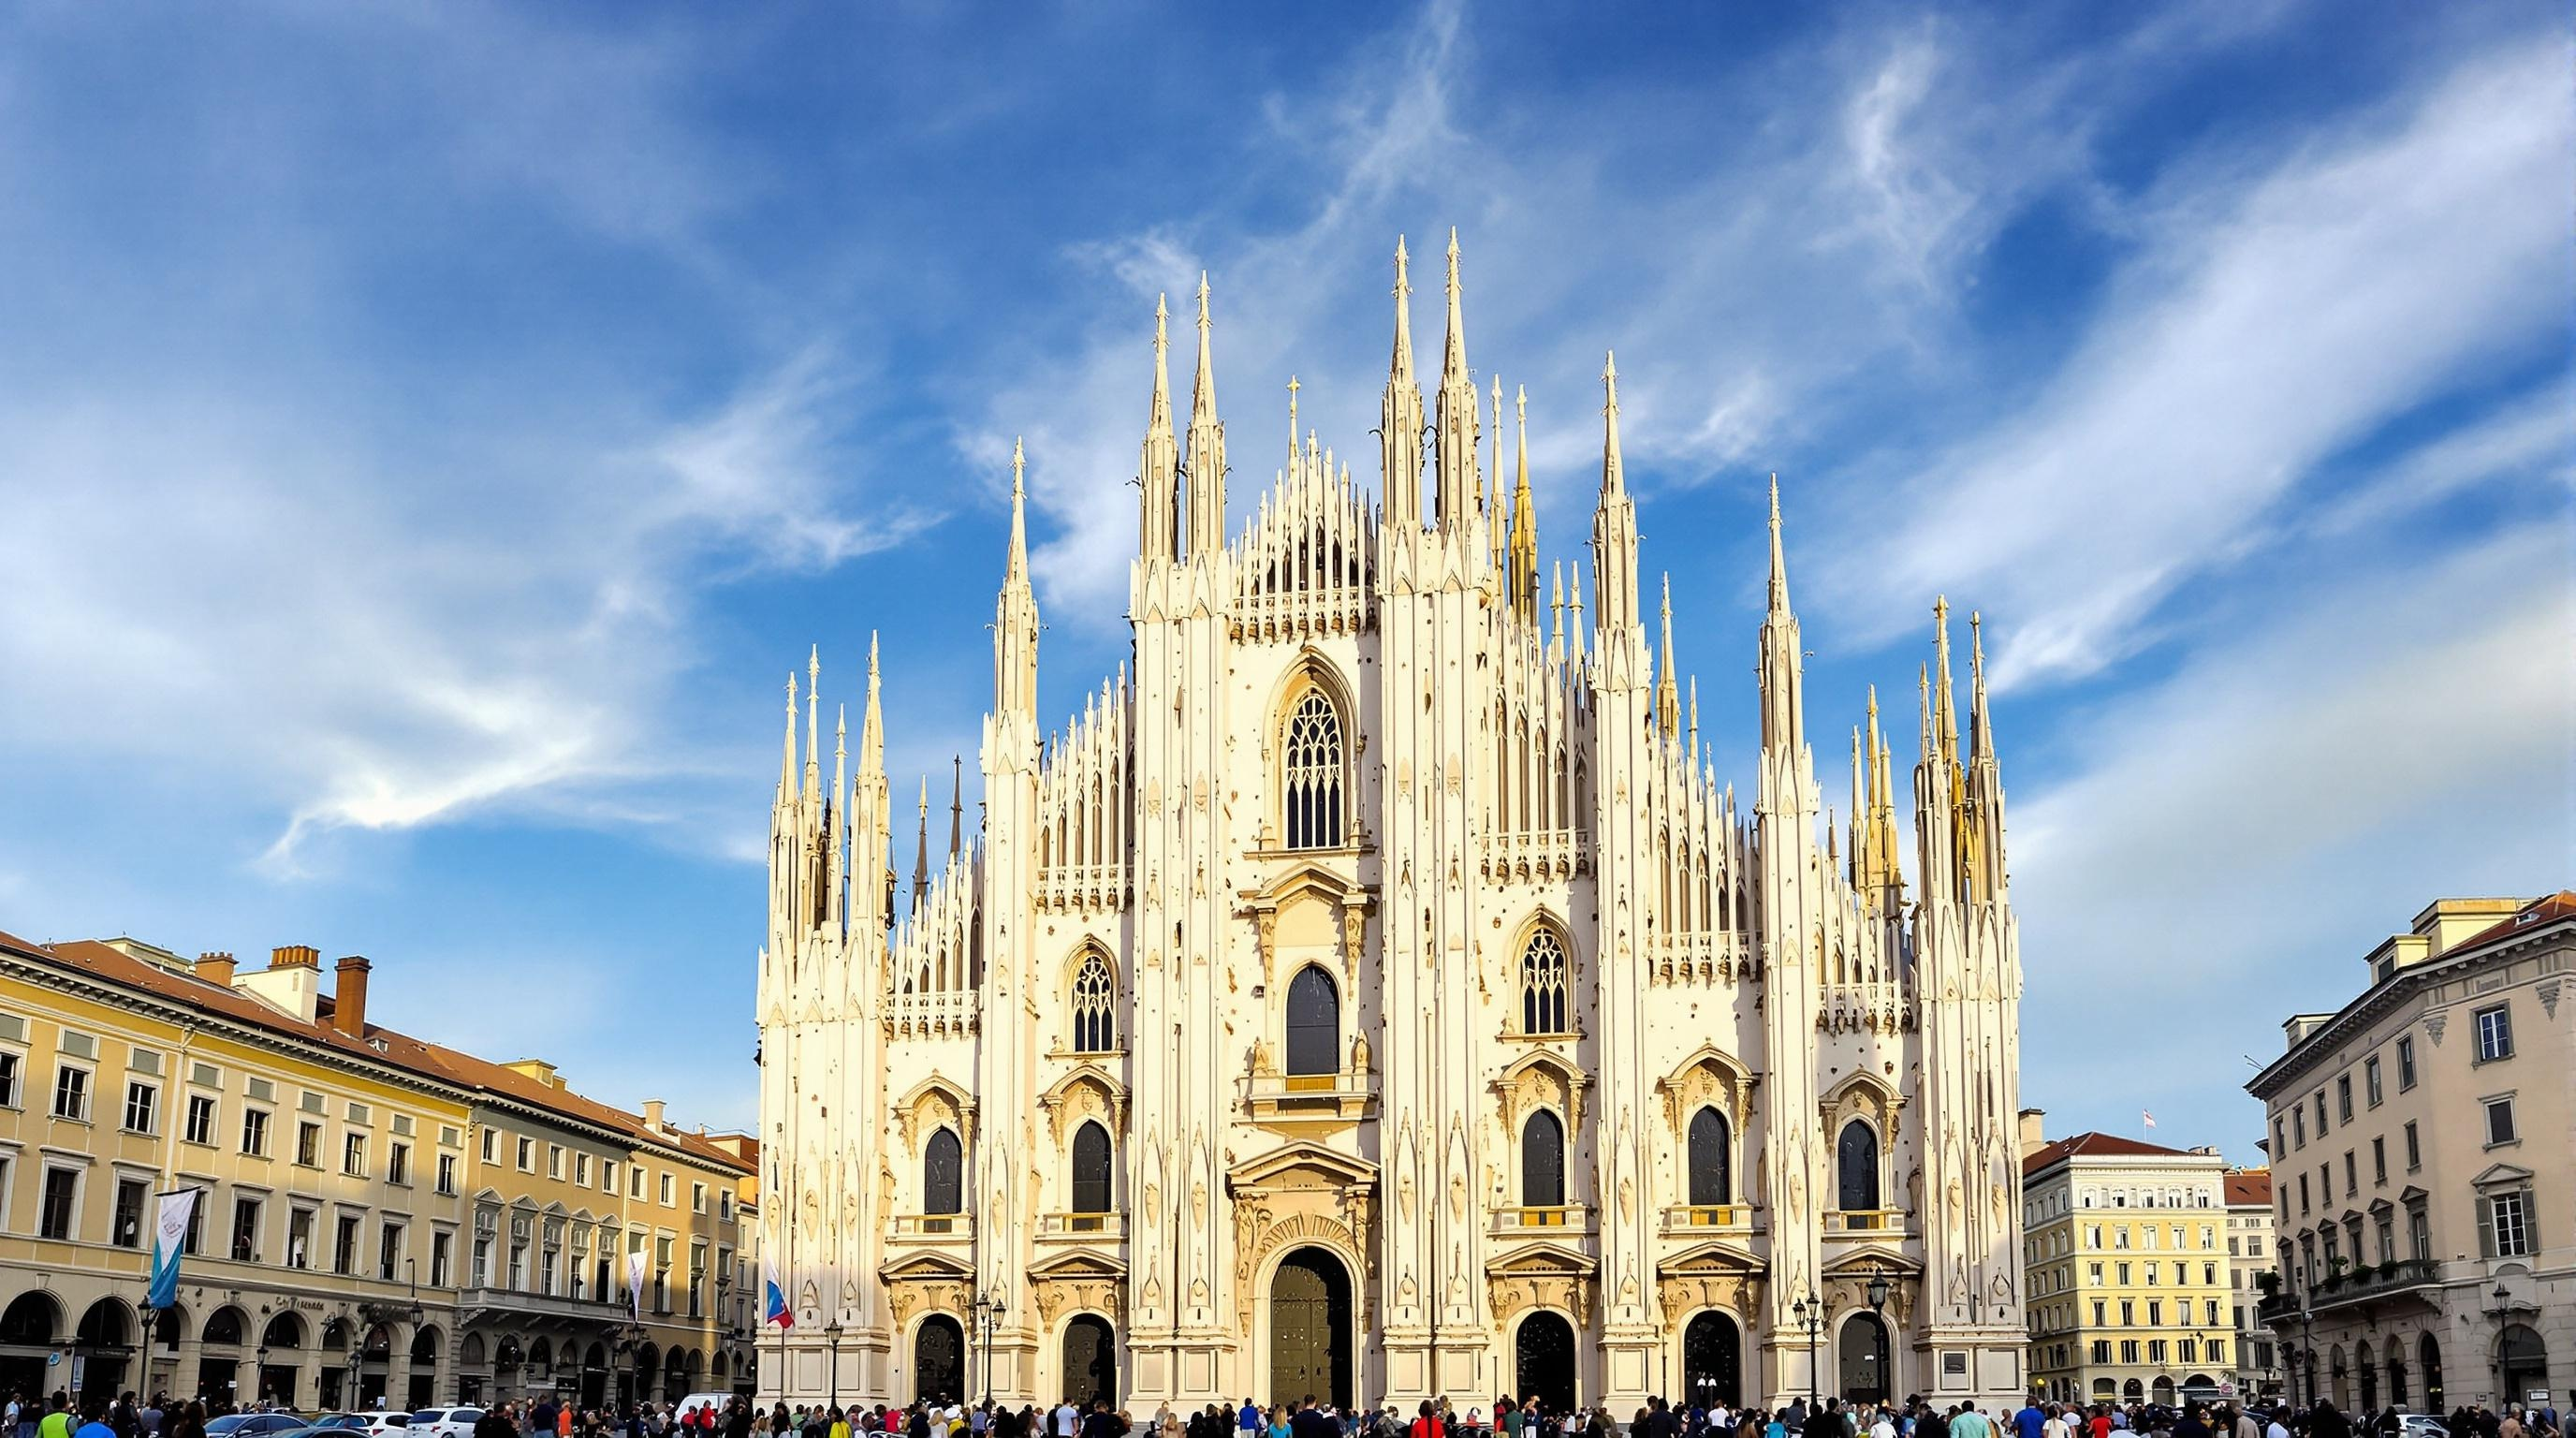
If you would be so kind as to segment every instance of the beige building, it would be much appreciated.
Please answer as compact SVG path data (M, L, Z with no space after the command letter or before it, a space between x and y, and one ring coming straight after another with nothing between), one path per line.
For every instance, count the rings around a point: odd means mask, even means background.
M2236 1169L2228 1172L2224 1181L2231 1323L2237 1335L2233 1395L2247 1400L2287 1396L2278 1340L2261 1322L2262 1275L2272 1271L2275 1224L2272 1177L2268 1169Z
M2033 1390L2062 1401L2173 1402L2221 1398L2235 1371L2229 1266L2224 1250L2226 1165L2214 1149L2178 1150L2091 1131L2047 1142L2038 1133L2039 1110L2024 1112L2026 1156L2023 1161L2024 1263L2028 1274Z
M283 946L265 968L244 972L224 953L192 960L132 939L35 944L0 934L0 1388L132 1389L245 1403L265 1394L303 1410L556 1395L662 1395L749 1381L749 1343L719 1323L739 1235L738 1186L754 1168L708 1139L670 1126L654 1103L636 1115L572 1094L543 1062L495 1065L381 1026L367 1013L368 960L341 958L328 992L316 950ZM143 1310L155 1194L182 1186L199 1190L175 1307ZM639 1247L650 1259L641 1323L631 1322L620 1254Z
M1550 580L1515 414L1471 382L1454 243L1434 401L1419 383L1400 251L1391 353L1371 486L1302 433L1256 498L1239 490L1253 452L1218 416L1209 297L1202 285L1194 382L1175 405L1162 322L1137 337L1141 496L1128 606L1133 654L1051 734L1038 701L1038 624L1018 466L996 610L980 827L954 815L943 872L917 861L906 906L893 847L898 829L929 859L928 803L898 817L883 761L897 684L852 685L846 735L791 699L773 818L768 940L760 964L765 1247L794 1296L796 1329L762 1345L765 1393L898 1399L990 1390L1013 1402L1103 1396L1134 1404L1518 1394L1630 1413L1647 1393L1764 1404L1820 1390L1997 1403L2025 1391L2015 1129L2020 968L1994 726L1973 642L1955 682L1947 607L1934 604L1914 766L1897 767L1872 706L1830 730L1827 775L1810 745L1801 640L1776 502L1744 738L1757 764L1733 786L1716 776L1625 490L1617 389L1536 401L1559 423L1601 426L1585 575ZM1848 827L1827 824L1827 797L1849 780Z
M2431 1409L2551 1392L2564 1404L2576 1387L2576 1049L2576 996L2566 992L2576 945L2576 893L2537 899L2440 899L2367 956L2367 986L2337 1012L2296 1015L2285 1024L2289 1049L2247 1086L2267 1106L2280 1291L2261 1305L2263 1320L2283 1338L2297 1395L2319 1394L2343 1406Z

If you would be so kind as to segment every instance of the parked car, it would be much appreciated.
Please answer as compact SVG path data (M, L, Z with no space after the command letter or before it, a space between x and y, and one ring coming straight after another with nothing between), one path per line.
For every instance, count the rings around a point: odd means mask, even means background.
M470 1438L475 1425L484 1417L485 1410L478 1407L425 1408L411 1414L406 1432L407 1438Z
M367 1415L351 1413L333 1413L319 1416L310 1421L310 1429L319 1431L363 1429L369 1425Z
M386 1438L390 1434L397 1434L408 1428L411 1422L411 1414L404 1411L372 1410L363 1414L355 1415L360 1421L360 1425L371 1438Z
M267 1438L310 1427L313 1420L305 1416L283 1410L264 1413L235 1413L216 1418L207 1424L208 1438Z
M2450 1438L2446 1420L2438 1415L2419 1413L2400 1413L2398 1417L2400 1438Z

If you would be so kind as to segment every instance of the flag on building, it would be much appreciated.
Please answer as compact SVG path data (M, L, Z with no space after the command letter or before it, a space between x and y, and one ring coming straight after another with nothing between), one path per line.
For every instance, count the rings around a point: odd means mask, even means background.
M639 1323L643 1315L643 1291L646 1266L646 1253L640 1248L630 1250L627 1256L627 1271L632 1315Z
M2156 1122L2151 1112L2142 1110L2142 1114L2145 1128L2152 1129L2156 1127Z
M777 1323L783 1330L793 1327L793 1318L782 1283L773 1262L764 1259L764 1323Z
M161 1194L151 1261L146 1306L156 1310L166 1310L175 1306L180 1260L200 1189L184 1188Z

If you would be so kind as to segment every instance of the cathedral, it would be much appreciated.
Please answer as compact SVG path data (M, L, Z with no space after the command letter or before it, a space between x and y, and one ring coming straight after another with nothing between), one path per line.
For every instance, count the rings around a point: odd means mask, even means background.
M925 791L908 894L897 879L878 667L872 647L855 753L839 723L827 765L809 665L800 753L795 680L773 818L767 936L759 963L764 1247L794 1318L761 1336L760 1393L802 1401L1110 1399L1140 1414L1225 1400L1490 1404L1498 1392L1629 1415L1648 1395L1771 1405L1810 1393L1997 1403L2024 1392L2016 1061L2020 967L1980 646L1973 646L1962 729L1945 604L1934 604L1904 866L1895 770L1873 699L1852 732L1848 811L1829 811L1813 763L1776 484L1758 659L1760 757L1745 800L1703 760L1695 685L1674 672L1669 597L1653 629L1622 457L1616 366L1608 364L1587 576L1541 575L1523 413L1506 481L1503 396L1471 378L1453 233L1438 384L1428 407L1416 375L1405 251L1399 243L1374 495L1310 433L1232 529L1205 279L1186 423L1169 393L1166 312L1157 306L1129 599L1132 657L1056 729L1037 710L1040 620L1029 576L1019 454L993 634L993 698L981 730L982 822L950 804L945 864L935 873Z

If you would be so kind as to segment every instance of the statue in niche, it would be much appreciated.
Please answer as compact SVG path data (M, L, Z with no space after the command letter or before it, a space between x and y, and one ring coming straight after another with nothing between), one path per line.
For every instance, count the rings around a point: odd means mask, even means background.
M1371 1050L1364 1034L1354 1034L1351 1050L1351 1063L1354 1074L1365 1074L1370 1072Z

